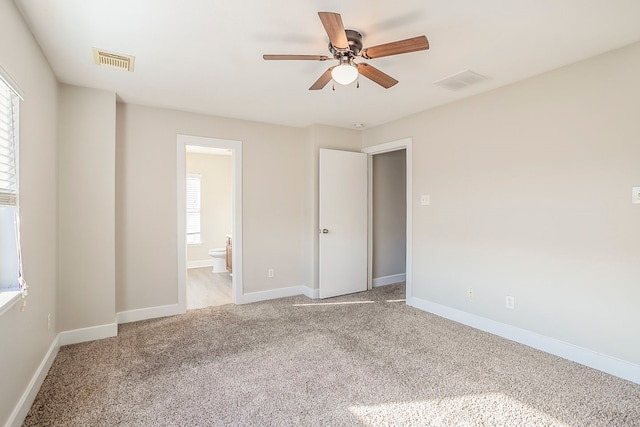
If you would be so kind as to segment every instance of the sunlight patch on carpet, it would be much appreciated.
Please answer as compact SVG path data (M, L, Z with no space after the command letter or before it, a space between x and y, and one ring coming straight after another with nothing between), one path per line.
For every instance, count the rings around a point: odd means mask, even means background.
M367 426L373 427L378 426L398 425L409 426L475 426L479 425L508 426L522 425L531 426L548 426L569 427L569 425L558 420L507 395L500 393L487 393L432 400L411 402L389 403L367 406L352 406L348 409Z
M294 307L317 306L328 306L343 305L366 304L371 304L376 302L374 301L346 301L342 302L335 302L315 303L311 303L295 304L291 305Z

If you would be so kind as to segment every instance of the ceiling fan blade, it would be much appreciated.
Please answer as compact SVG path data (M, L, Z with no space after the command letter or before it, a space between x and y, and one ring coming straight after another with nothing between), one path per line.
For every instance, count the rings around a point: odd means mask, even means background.
M358 70L360 74L380 85L387 89L393 86L399 82L390 76L386 74L374 67L366 63L362 63L358 65Z
M318 14L326 31L330 41L334 48L339 49L349 49L349 44L340 14L329 12L318 12Z
M394 55L407 53L429 49L429 43L425 35L404 40L393 42L376 46L363 49L361 53L361 56L366 59L371 59Z
M331 67L325 71L320 77L309 89L310 90L318 90L323 89L326 85L332 78L331 71L336 67Z
M327 56L321 55L298 55L276 54L266 54L262 56L264 60L307 60L324 61L331 58Z

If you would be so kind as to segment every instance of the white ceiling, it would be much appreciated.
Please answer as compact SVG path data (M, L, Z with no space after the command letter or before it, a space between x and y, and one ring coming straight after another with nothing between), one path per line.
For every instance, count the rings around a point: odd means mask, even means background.
M640 40L640 0L630 0L328 0L15 0L60 82L117 92L120 101L293 126L305 126L315 123L347 127L359 122L369 127L511 83ZM325 11L341 13L345 27L362 31L366 47L426 34L431 50L366 61L400 81L396 86L386 90L361 76L360 88L328 84L322 91L308 91L309 87L334 61L264 61L261 54L328 54L328 38L316 12ZM92 47L136 56L134 73L96 66L93 62ZM433 85L434 81L468 69L491 78L485 82L454 92Z

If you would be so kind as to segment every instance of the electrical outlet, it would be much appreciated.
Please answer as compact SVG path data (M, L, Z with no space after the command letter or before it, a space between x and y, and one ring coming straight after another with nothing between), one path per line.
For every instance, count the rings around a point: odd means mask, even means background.
M632 190L632 203L635 204L640 204L640 187L633 187Z
M512 296L507 295L506 297L505 304L506 308L509 309L514 309L515 307L515 298Z
M422 195L420 201L421 201L421 205L430 205L430 196L428 195Z
M473 298L473 288L468 288L467 291L467 298Z
M269 278L273 278L274 276L274 269L268 269L268 276Z
M51 314L48 314L47 317L47 330L50 330L51 324Z

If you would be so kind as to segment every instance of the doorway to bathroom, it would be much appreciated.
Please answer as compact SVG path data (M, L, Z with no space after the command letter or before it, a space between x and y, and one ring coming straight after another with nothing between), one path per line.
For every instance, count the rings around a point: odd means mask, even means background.
M237 295L241 290L241 182L241 142L210 138L178 135L178 241L179 250L178 269L180 273L179 298L187 310L232 303L237 301Z

